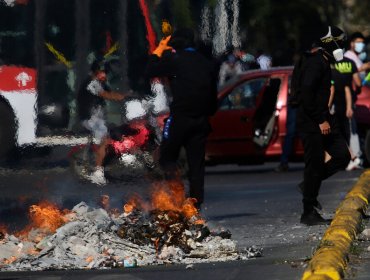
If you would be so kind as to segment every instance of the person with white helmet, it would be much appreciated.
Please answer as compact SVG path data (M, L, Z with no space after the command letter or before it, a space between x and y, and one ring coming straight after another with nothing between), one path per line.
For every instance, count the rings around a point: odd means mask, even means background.
M333 26L328 26L319 31L313 40L310 52L308 53L302 66L298 84L300 93L298 98L297 119L297 128L303 141L304 149L304 158L305 166L303 183L300 184L303 194L303 212L301 216L300 222L307 225L328 224L329 222L322 217L317 211L321 206L317 199L322 181L340 170L346 167L351 158L349 150L345 140L341 133L335 120L335 115L331 115L329 111L329 103L331 83L331 73L330 62L343 60L343 47L345 40L345 33L337 27Z

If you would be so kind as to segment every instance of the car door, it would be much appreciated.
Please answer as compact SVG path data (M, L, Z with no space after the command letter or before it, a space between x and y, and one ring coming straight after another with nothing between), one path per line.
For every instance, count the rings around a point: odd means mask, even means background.
M239 157L249 155L254 155L263 152L256 145L253 140L255 131L254 120L255 113L268 81L268 77L259 77L246 80L229 89L226 93L219 96L219 107L217 112L211 119L212 131L207 140L206 153L207 157L212 158L220 158Z

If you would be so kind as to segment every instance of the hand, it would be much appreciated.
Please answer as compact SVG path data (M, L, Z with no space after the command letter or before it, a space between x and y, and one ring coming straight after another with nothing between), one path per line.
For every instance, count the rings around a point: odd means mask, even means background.
M348 108L346 111L346 117L350 119L350 117L351 119L353 115L353 111L352 108Z
M366 62L365 64L364 62L364 66L365 70L369 70L370 68L370 62Z
M162 55L165 50L170 50L173 48L167 45L169 41L171 38L171 36L166 36L168 37L163 38L160 42L156 49L153 52L153 54L158 55L156 56L161 57Z
M328 135L330 132L330 124L326 121L322 122L324 123L319 124L320 129L322 134L324 135Z

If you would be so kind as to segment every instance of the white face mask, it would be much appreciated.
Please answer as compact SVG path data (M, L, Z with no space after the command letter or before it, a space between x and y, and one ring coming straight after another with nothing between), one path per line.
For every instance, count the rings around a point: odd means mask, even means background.
M361 52L358 56L361 61L365 61L367 57L367 53L365 52Z
M365 43L361 42L356 42L354 46L354 50L358 53L360 53L364 50L365 46Z
M340 61L343 60L344 54L344 53L343 49L337 48L339 49L335 49L333 52L333 56L336 61Z

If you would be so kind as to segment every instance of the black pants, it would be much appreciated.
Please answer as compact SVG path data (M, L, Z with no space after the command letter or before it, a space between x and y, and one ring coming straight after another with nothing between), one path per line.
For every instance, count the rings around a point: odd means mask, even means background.
M345 139L348 145L349 145L350 141L351 130L350 123L351 120L346 116L345 112L344 112L340 114L338 113L336 113L338 122L338 126L341 133Z
M189 167L189 171L188 175L190 191L189 196L197 199L198 203L202 203L204 199L204 183L205 161L205 147L206 139L210 131L210 126L208 121L208 117L197 117L179 116L172 116L166 121L163 133L163 137L160 149L160 156L159 163L169 176L175 176L177 168L177 162L181 148L184 147L186 152L187 162Z
M317 133L302 133L301 135L304 147L304 163L305 161L304 177L303 200L304 212L312 211L318 196L320 187L322 181L334 174L338 171L345 168L348 164L351 158L346 141L338 129L328 135L324 135ZM325 163L325 150L329 153L331 157L329 161Z

